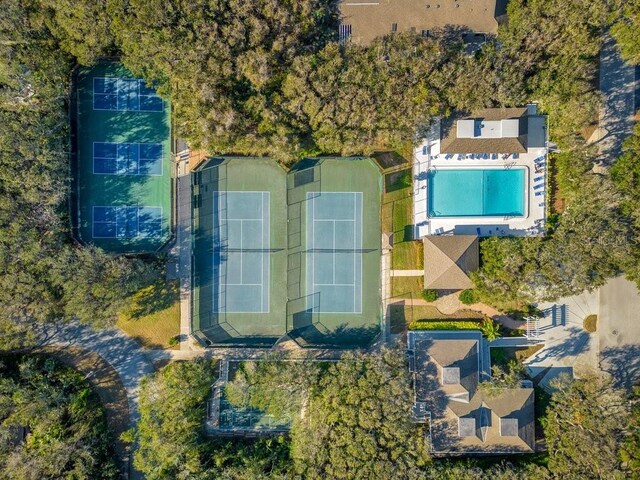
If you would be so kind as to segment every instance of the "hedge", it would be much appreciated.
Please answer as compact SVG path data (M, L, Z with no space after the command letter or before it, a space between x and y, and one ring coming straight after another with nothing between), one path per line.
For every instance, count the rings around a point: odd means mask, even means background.
M410 330L481 330L481 324L482 320L476 319L446 320L436 320L424 319L413 322L409 325Z

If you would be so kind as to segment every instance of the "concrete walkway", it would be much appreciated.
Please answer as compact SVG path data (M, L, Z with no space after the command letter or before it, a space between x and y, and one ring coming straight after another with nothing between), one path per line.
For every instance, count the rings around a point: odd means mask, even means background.
M391 342L391 333L389 301L392 295L391 280L391 249L383 249L381 257L381 289L382 311L383 318L382 321L382 337L385 343Z
M632 132L634 119L635 81L635 68L625 63L620 56L613 39L607 35L603 40L600 58L600 87L603 97L603 103L599 120L599 126L593 137L598 144L599 152L599 162L603 165L609 165L620 156L624 139Z
M424 270L399 270L395 269L397 270L390 270L390 276L393 277L407 277L424 276Z
M199 348L191 336L191 262L191 182L187 161L182 161L177 164L178 175L177 180L177 217L176 221L177 235L176 247L178 255L178 273L180 281L180 349L191 350Z
M589 334L583 327L584 318L591 314L598 314L599 308L599 298L598 291L584 292L579 295L562 298L554 302L541 303L538 308L543 311L544 315L539 324L540 338L545 344L544 348L529 358L525 363L534 371L538 372L542 368L563 368L570 367L579 377L582 370L594 370L598 369L598 334ZM554 371L550 371L550 376Z

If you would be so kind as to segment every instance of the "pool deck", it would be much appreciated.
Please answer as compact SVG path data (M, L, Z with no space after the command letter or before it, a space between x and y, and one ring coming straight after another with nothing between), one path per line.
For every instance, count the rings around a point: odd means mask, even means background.
M511 154L507 159L500 154L494 159L472 159L462 155L450 155L440 154L440 123L436 121L424 139L415 145L413 155L414 221L416 238L431 235L447 234L489 236L535 236L544 234L544 224L547 205L546 183L547 179L547 152L545 148L533 148L515 158ZM428 214L428 173L430 169L439 168L481 169L494 168L522 168L526 168L525 187L527 191L524 217L447 217L430 218ZM543 156L542 162L534 160Z

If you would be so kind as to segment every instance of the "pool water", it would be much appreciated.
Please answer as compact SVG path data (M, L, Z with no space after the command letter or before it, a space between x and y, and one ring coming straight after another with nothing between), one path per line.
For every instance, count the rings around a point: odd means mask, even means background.
M430 217L460 217L483 216L525 216L525 179L526 169L522 168L506 169L453 169L433 170L429 172L427 185L428 191L428 208Z

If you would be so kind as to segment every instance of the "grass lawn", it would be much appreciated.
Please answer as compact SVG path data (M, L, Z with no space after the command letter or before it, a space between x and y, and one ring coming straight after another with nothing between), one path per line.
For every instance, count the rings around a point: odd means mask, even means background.
M423 287L424 279L421 275L416 277L391 277L392 296L399 298L410 298L419 299L424 288Z
M134 294L131 307L120 314L116 326L148 348L168 348L169 339L180 334L180 310L178 281L174 281L166 283L150 286Z
M382 202L382 229L385 233L390 231L394 233L394 246L391 252L392 262L392 268L410 270L423 268L423 247L422 242L413 240L413 220L412 216L413 200L411 193L412 186L410 169L407 169L385 175L385 191ZM418 282L415 278L404 283L400 281L394 291L402 295L408 292L420 292L422 283L417 288Z
M405 331L411 323L424 319L435 320L461 320L476 319L480 320L484 318L483 314L470 310L460 310L453 314L448 315L442 313L434 306L415 306L398 304L390 306L390 321L391 333L397 334Z
M424 268L424 251L422 242L414 241L409 241L395 244L391 253L392 255L392 268L395 269L411 270Z

